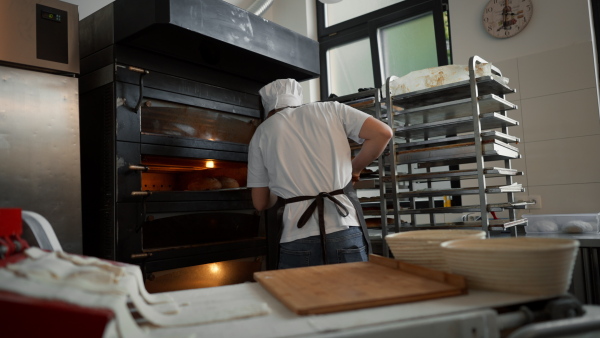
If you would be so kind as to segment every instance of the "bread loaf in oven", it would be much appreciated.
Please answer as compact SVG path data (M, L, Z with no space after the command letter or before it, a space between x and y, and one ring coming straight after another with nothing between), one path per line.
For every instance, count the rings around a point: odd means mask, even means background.
M221 184L222 185L222 189L237 188L239 188L239 184L238 181L230 177L226 177L222 176L217 178Z
M214 190L222 188L222 184L218 179L210 177L201 177L190 180L187 186L187 190L199 191L208 190Z

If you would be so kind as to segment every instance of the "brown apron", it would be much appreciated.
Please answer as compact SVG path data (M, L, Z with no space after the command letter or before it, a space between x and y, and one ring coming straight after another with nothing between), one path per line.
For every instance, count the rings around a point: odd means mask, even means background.
M355 208L360 225L367 248L368 253L371 254L372 250L367 228L361 206L356 193L351 182L344 188L327 193L322 192L315 196L299 196L286 199L279 197L274 206L268 209L267 220L268 253L271 257L268 258L267 269L276 269L279 261L279 245L283 228L283 212L286 204L313 199L314 200L305 211L302 215L297 224L297 228L302 228L310 218L316 209L318 213L318 219L324 262L328 263L326 251L326 237L324 219L324 202L326 198L333 202L337 211L342 217L346 217L349 213L348 209L337 200L334 196L344 194L347 196Z

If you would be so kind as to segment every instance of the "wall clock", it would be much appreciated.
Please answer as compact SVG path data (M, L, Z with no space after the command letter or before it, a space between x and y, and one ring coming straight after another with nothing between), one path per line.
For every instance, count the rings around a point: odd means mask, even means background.
M483 24L487 33L497 38L509 38L521 32L528 24L532 18L533 10L532 0L490 0L485 7L483 14Z

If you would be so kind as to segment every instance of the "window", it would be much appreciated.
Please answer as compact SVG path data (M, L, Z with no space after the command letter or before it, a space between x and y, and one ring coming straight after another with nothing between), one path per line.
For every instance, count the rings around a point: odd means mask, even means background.
M371 0L367 2L363 0L345 0L335 4L325 5L317 1L318 28L320 48L321 76L321 97L326 99L331 93L339 96L357 92L359 88L381 87L389 75L402 76L412 71L451 63L446 0Z
M331 93L334 93L339 96L353 93L357 91L357 88L365 88L374 87L371 55L369 52L370 46L368 38L364 38L353 42L331 48L327 54L328 74L328 78L331 79L330 84Z
M437 54L435 40L435 36L432 13L425 14L383 27L378 30L378 42L381 59L381 68L382 78L386 78L392 75L399 76L399 77L407 74L414 70L429 68L438 66ZM410 45L410 49L405 47Z
M381 87L390 75L403 76L415 70L451 64L449 21L447 0L347 0L329 5L325 5L317 1L317 15L320 50L321 84L321 98L324 99L333 94L341 96L358 92L360 88ZM458 196L453 196L451 205L462 205L462 199ZM452 188L460 188L460 181L443 182ZM457 170L457 165L442 170ZM414 168L412 170L426 170Z
M346 0L339 3L325 6L326 19L325 26L329 27L340 23L363 15L405 0L368 0L367 4L365 0Z

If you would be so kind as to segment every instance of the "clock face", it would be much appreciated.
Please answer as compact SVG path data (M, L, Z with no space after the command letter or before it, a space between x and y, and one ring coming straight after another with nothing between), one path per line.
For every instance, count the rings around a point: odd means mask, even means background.
M533 13L533 8L531 0L490 0L486 6L483 15L483 24L486 31L491 35L497 38L509 38L521 32L527 25L530 21Z

